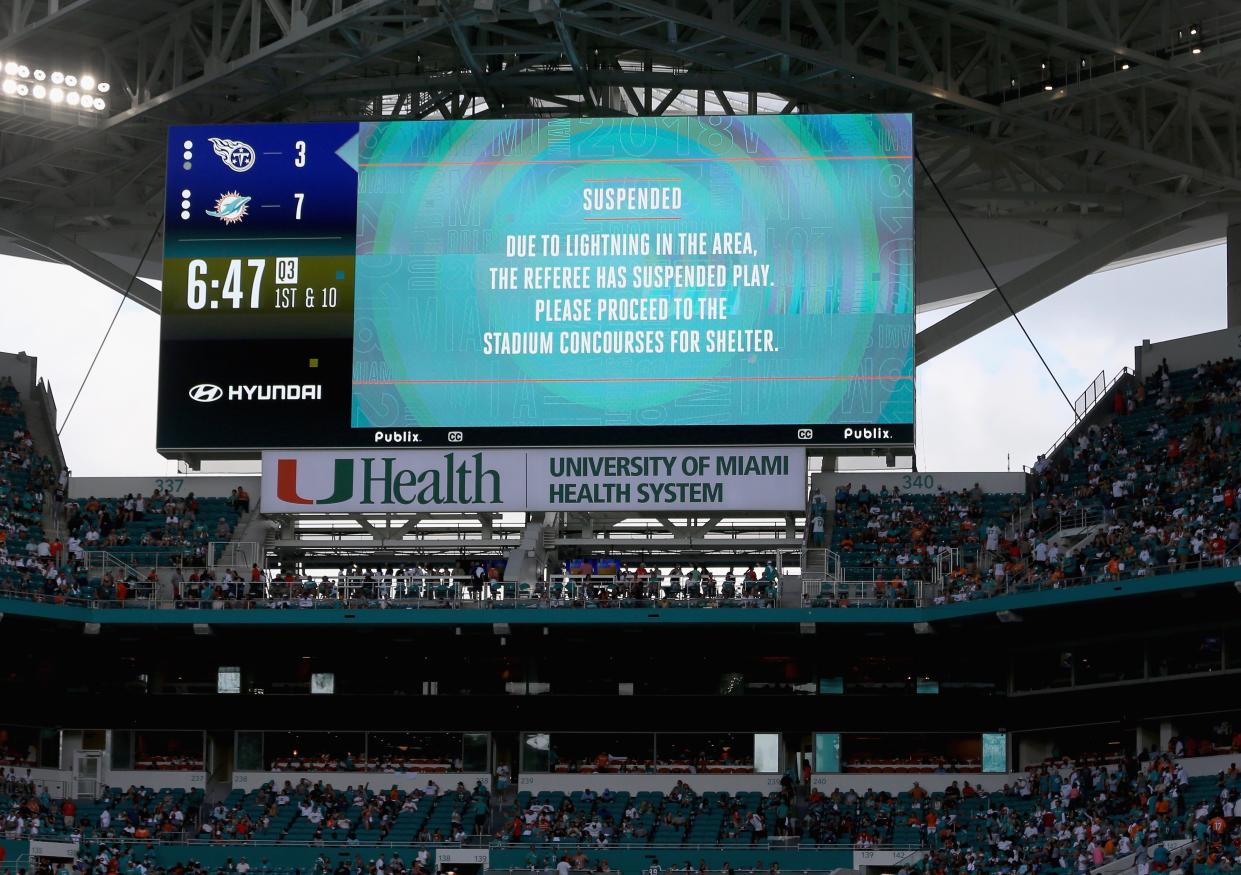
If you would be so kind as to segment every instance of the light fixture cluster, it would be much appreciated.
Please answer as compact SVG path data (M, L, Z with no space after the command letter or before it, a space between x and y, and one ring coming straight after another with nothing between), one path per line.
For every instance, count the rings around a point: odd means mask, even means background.
M107 100L102 96L110 91L110 83L96 80L91 74L74 75L56 71L49 72L39 68L32 68L25 64L11 60L4 63L2 68L3 78L0 82L0 91L7 97L42 101L68 108L89 111L104 111L107 107Z
M1177 31L1177 48L1183 49L1187 47L1192 55L1200 55L1203 51L1203 27L1199 24L1192 24Z

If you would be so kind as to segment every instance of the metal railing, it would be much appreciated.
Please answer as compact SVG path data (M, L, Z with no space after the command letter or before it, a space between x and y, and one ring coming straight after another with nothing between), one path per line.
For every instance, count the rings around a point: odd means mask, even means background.
M262 569L265 565L264 558L260 543L252 541L212 541L207 544L206 566L212 569L233 569L247 574L253 565L257 565Z
M775 606L779 598L761 594L671 595L661 588L661 597L616 594L612 584L591 581L574 593L566 587L557 593L558 578L551 584L501 584L516 590L492 592L490 585L479 595L459 578L447 578L451 583L434 584L432 595L414 595L412 589L387 595L357 587L345 592L288 594L269 591L259 597L157 599L153 593L140 587L125 601L47 595L0 587L0 597L96 609L351 609L374 608L419 609L520 607L562 609L611 607L654 608L681 605L699 607L748 607ZM1086 573L1053 578L1050 570L1008 576L1001 587L970 590L973 580L946 576L941 586L927 580L902 576L901 569L850 567L846 579L834 581L803 579L803 605L812 606L815 598L833 600L833 606L877 606L900 607L925 606L1017 594L1121 582L1190 571L1241 565L1241 548L1235 548L1224 556L1195 558L1184 563L1122 567L1114 574L1095 568ZM903 580L905 596L897 597L891 581Z
M202 562L186 562L193 557L194 547L165 548L128 545L104 549L98 548L85 550L87 569L93 573L98 570L98 577L109 570L126 578L143 578L150 569L168 569L204 566Z
M831 607L917 607L929 604L937 588L927 582L919 580L903 580L900 587L895 586L893 579L876 579L869 580L840 580L806 584L803 588L803 601L806 606L813 607L816 601L831 601Z
M809 546L802 549L800 569L803 585L807 582L832 581L840 579L842 575L842 566L840 554L830 548Z
M291 608L323 609L376 607L381 608L598 607L654 607L683 604L748 607L773 605L779 600L780 582L690 583L688 579L649 575L631 580L605 576L554 576L548 581L523 582L477 581L469 576L444 574L348 576L236 583L226 590L219 581L191 596L186 593L191 584L182 583L177 598L161 598L157 588L143 580L130 584L126 600L46 595L39 592L21 592L11 587L0 589L0 597L24 598L32 601L94 608L163 609L205 608L218 609Z
M933 558L932 571L932 581L938 586L942 585L944 580L950 575L953 570L961 566L960 559L960 549L953 547L938 552Z
M557 870L553 868L489 868L485 870L490 875L553 875ZM728 870L714 869L694 869L692 875L724 875L728 872L737 873L761 873L767 875L770 871L769 867L760 868L741 865ZM779 872L800 875L829 875L839 869L806 868L785 865L786 861L781 859ZM747 850L755 846L711 845L703 849L720 850L730 849ZM698 848L686 845L666 846L665 850L673 856L669 858L670 863L678 850ZM856 850L851 846L847 847L829 846L811 846L812 851L820 851L828 849L839 850ZM616 846L599 847L595 846L584 846L582 850L592 850L597 854L604 853ZM627 874L618 868L610 868L605 875L632 875L634 869L629 869ZM668 871L685 875L685 869L669 865ZM554 850L555 855L563 854L558 844ZM642 873L649 871L643 867ZM643 846L644 849L652 846Z
M1057 437L1046 452L1042 456L1049 461L1059 449L1063 442L1075 432L1100 399L1105 398L1124 377L1134 375L1133 370L1125 365L1110 381L1106 381L1104 371L1100 372L1081 394L1075 400L1073 405L1075 418L1068 428Z
M1103 509L1099 506L1073 508L1072 510L1060 512L1057 516L1057 525L1056 532L1060 533L1070 529L1080 530L1103 523Z

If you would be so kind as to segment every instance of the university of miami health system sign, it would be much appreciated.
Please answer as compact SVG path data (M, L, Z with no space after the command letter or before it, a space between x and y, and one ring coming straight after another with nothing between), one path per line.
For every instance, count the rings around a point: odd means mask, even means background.
M806 462L804 447L751 448L699 447L613 450L480 449L264 451L262 505L264 512L336 513L353 512L617 510L646 511L695 510L796 510L805 506Z

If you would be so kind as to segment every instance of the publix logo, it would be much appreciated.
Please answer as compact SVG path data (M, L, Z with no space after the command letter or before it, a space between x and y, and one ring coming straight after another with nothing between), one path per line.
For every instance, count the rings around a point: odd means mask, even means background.
M500 473L494 469L485 467L483 453L463 454L447 452L424 467L400 467L395 457L337 458L319 463L306 463L306 470L299 470L299 458L277 458L276 497L284 503L311 507L323 507L348 503L363 505L421 505L500 504Z

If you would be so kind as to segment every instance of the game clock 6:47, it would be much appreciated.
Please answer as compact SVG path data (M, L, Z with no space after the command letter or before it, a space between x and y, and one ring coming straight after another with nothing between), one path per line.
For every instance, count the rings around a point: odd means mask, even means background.
M224 303L230 304L233 310L244 308L259 309L262 305L263 278L267 267L267 259L261 258L229 259L222 277L212 275L209 263L203 259L193 259L187 264L186 306L191 310L216 309Z
M229 312L267 312L292 309L309 310L337 310L345 296L340 287L346 275L344 271L332 269L338 259L287 257L222 258L194 259L184 262L185 291L183 307L190 313L206 311ZM180 310L180 300L169 301Z

